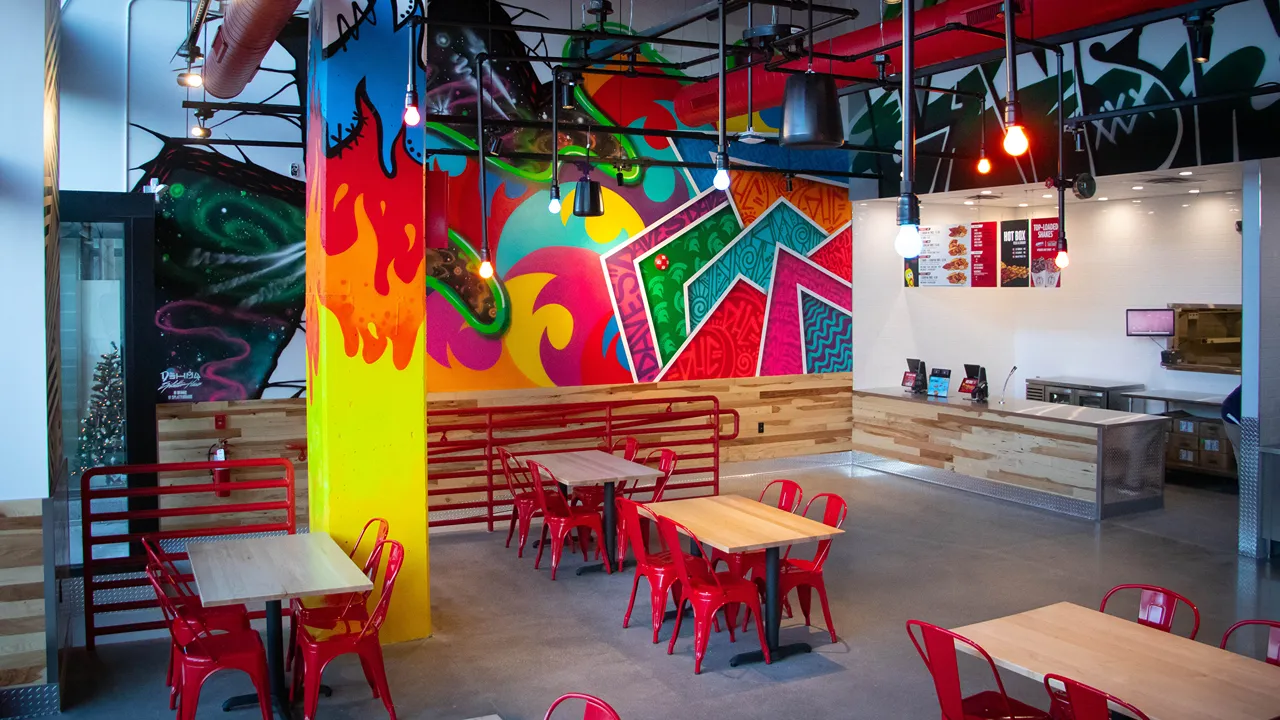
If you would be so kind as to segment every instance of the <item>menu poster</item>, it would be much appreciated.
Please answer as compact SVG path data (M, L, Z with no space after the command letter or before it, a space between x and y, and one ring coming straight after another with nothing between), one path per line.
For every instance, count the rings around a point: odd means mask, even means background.
M1001 237L1000 246L1000 287L1029 287L1029 220L1024 220L1001 221L1000 228Z
M1061 286L1061 269L1056 265L1059 237L1059 222L1057 217L1035 219L1031 220L1030 272L1033 287L1050 288Z
M919 287L968 287L970 276L969 243L970 239L968 224L920 228L922 247L919 257L916 279Z
M970 238L971 287L997 287L997 270L999 263L998 235L997 222L992 221L969 224Z

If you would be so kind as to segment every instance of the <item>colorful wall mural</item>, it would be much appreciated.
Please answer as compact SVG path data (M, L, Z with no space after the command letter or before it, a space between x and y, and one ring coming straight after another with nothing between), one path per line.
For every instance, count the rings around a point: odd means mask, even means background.
M426 371L431 392L705 379L851 370L851 206L841 179L735 172L728 194L711 189L711 171L638 166L634 158L709 160L712 142L604 134L592 125L682 130L668 100L681 83L680 76L639 78L587 75L577 90L577 109L562 112L560 181L566 195L561 213L548 213L550 166L545 160L488 160L488 227L497 275L487 282L476 276L481 226L477 157L449 154L476 148L473 120L443 122L441 115L474 115L479 92L487 119L538 120L550 115L551 87L531 62L503 60L478 73L475 57L484 52L513 58L532 54L516 32L479 32L432 24L424 37L412 19L424 10L417 3L378 1L332 4L320 61L331 66L312 103L323 108L323 135L313 125L311 152L324 153L325 195L310 201L328 213L324 250L330 264L343 259L351 245L377 238L369 285L323 307L338 317L352 355L378 356L388 344L398 366L414 351L410 336L400 337L377 324L392 283L425 278ZM534 13L502 2L432 1L431 19L552 24ZM734 147L734 160L846 172L849 158L841 153L782 153L776 148ZM413 42L426 131L402 123L405 80L397 68ZM573 216L573 184L588 168L603 182L606 213L594 219ZM494 135L509 150L545 154L553 141L549 130L505 129ZM539 41L551 54L576 52L559 37ZM417 204L425 184L427 222ZM647 47L644 58L664 59Z

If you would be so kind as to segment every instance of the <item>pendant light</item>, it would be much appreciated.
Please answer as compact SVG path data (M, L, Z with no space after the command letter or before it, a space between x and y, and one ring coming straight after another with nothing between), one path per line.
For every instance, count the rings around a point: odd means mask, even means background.
M985 99L979 102L981 136L980 137L980 158L977 164L977 170L979 174L986 175L990 173L992 169L992 165L986 154L985 147L986 127L985 116Z
M1003 145L1005 152L1011 156L1017 157L1026 153L1029 148L1029 141L1020 120L1021 110L1017 97L1018 86L1015 17L1016 3L1012 0L1005 0L1004 5L1005 25L1007 94L1005 112L1005 134Z
M914 191L916 130L914 124L915 91L914 86L914 3L908 2L903 4L902 18L903 44L902 101L904 105L902 112L903 137L902 142L902 177L897 210L898 234L895 240L895 250L905 259L917 258L923 248L919 232L920 216L920 202Z
M548 211L552 214L558 215L561 211L561 196L558 175L559 177L558 150L559 143L558 124L558 112L560 105L558 94L560 86L560 69L556 68L553 74L552 85L551 132L552 136L551 163L550 172L551 176L550 199L548 205Z
M723 192L729 190L730 184L727 132L726 86L727 78L727 23L726 0L720 0L719 17L719 51L720 65L718 75L719 103L718 134L718 143L716 159L716 169L713 179L713 188Z
M747 145L755 145L765 142L765 137L754 130L753 87L753 76L752 53L748 53L747 58L747 130L737 135L737 142ZM754 28L754 16L753 11L754 3L749 2L747 6L747 22L748 30Z
M1055 258L1055 262L1059 269L1063 269L1068 267L1070 263L1066 238L1065 229L1060 222L1059 231L1058 252Z
M808 2L808 44L809 54L807 71L802 74L794 74L788 77L785 88L782 127L779 140L781 145L803 149L815 149L837 147L843 144L843 126L835 80L829 75L818 75L813 71L814 55L813 30L813 2Z
M488 206L485 136L485 125L483 99L484 93L480 91L476 97L476 109L478 129L477 142L479 186L481 213L481 236L480 263L477 274L486 281L494 276L494 269L490 259L490 249L488 233ZM481 52L476 59L476 77L480 87L483 87L483 76L484 68L487 63L487 55Z
M598 217L604 215L602 188L599 182L591 179L591 146L592 130L588 126L586 144L586 161L583 167L583 176L576 182L574 202L574 215L580 217Z
M416 67L414 55L416 51L415 32L415 25L410 24L410 30L409 45L408 76L403 117L406 126L417 126L421 121L420 111L418 110L419 98L416 81Z
M1211 11L1200 10L1187 15L1184 20L1184 24L1188 32L1191 57L1196 63L1203 64L1207 63L1210 57L1214 19Z

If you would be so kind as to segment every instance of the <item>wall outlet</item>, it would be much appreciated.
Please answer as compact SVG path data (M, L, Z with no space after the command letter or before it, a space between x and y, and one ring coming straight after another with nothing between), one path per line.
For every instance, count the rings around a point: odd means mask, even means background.
M760 434L764 433L765 426L764 422L759 422L757 431L759 435Z

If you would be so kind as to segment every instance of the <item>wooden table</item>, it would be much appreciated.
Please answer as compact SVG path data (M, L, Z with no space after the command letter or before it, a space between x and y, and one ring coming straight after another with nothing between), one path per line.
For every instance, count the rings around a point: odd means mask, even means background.
M266 602L267 649L273 705L282 718L291 720L282 648L281 601L308 596L369 591L373 584L326 532L187 544L187 551L202 604L210 607L249 603ZM223 706L224 711L258 704L257 695L245 695L228 699Z
M1155 720L1269 720L1280 717L1280 667L1138 624L1130 620L1065 602L1010 616L954 629L983 647L1000 667L1039 681L1048 673L1060 674L1106 691L1136 706ZM958 643L957 648L974 655L969 646Z
M764 551L766 563L765 633L772 661L778 661L790 655L810 652L811 646L807 643L797 643L781 646L779 642L781 607L778 593L780 577L780 547L829 539L845 531L741 496L726 495L660 502L647 505L652 512L686 526L702 543L729 553ZM763 661L763 651L752 651L734 656L730 662L731 666Z
M522 456L521 460L536 462L550 470L558 482L570 488L584 486L604 486L603 517L604 544L606 555L612 563L616 558L615 482L661 477L663 473L655 468L633 462L600 450L580 451ZM604 570L601 563L578 568L577 575Z

